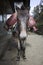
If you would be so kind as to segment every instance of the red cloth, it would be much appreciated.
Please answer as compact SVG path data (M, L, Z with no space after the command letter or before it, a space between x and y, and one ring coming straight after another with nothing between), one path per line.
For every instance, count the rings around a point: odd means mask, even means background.
M7 25L10 26L14 25L17 21L17 17L15 17L15 14L12 14L8 20L6 22Z
M28 26L31 27L35 26L36 24L36 23L33 17L31 16L30 15L28 22Z

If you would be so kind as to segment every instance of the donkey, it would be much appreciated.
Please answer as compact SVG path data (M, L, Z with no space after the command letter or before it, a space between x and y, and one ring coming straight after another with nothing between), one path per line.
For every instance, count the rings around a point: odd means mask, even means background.
M17 38L18 40L18 44L17 48L18 52L17 56L17 60L20 60L20 51L22 51L22 55L23 59L26 59L25 53L26 45L25 46L26 41L25 43L27 36L27 28L26 30L27 26L27 22L26 22L28 18L28 10L26 9L24 10L20 10L16 11L19 13L17 13L18 15L17 16L18 20L17 21L16 28L17 29L13 28L13 33L12 31L13 36Z
M20 48L22 50L23 54L23 58L26 59L25 54L25 47L26 49L25 45L26 41L25 43L27 37L27 33L26 24L28 22L26 22L28 18L28 10L19 10L18 13L18 17L19 21L18 26L19 31L18 29L19 33L19 37L17 38L19 38L18 47L18 57L20 60Z

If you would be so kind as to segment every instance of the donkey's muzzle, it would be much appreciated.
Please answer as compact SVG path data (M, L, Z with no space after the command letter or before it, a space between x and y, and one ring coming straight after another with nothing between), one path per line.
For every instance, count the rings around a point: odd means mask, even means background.
M28 34L24 31L21 31L20 35L20 39L26 39L27 35Z

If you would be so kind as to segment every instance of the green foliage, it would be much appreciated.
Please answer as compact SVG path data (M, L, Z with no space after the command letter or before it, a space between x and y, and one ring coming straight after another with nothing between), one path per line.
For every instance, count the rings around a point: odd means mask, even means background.
M32 13L34 13L34 17L36 20L38 25L43 24L43 6L41 4L40 9L41 10L39 14L39 6L37 6L34 8L34 12Z

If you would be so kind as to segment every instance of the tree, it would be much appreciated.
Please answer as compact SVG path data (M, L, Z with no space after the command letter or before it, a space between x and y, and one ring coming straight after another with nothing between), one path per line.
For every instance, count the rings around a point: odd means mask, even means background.
M34 12L33 13L34 13L34 17L36 20L38 24L43 24L43 6L42 5L37 6L34 8ZM39 9L39 6L40 6L40 9ZM40 10L41 10L41 11ZM39 11L40 11L40 12Z

